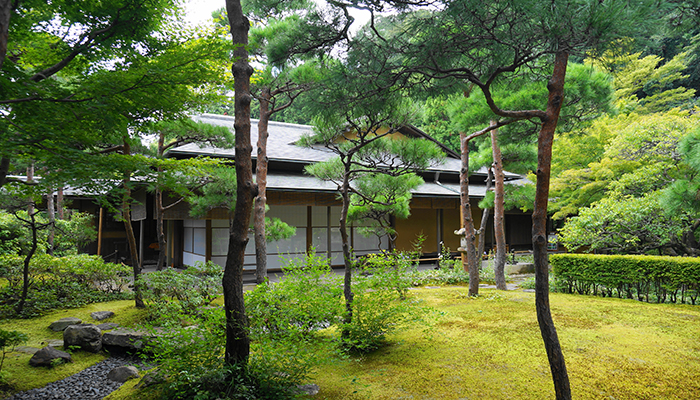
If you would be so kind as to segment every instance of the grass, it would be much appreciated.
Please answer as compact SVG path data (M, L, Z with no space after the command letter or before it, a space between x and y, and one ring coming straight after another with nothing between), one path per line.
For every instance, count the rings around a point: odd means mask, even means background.
M418 288L409 292L410 297L420 299L443 315L432 328L418 326L391 337L389 346L369 355L344 358L328 356L312 375L311 381L320 385L322 391L313 399L554 399L554 393L550 373L535 314L534 293L481 289L479 298L467 297L467 287L451 286L439 288ZM640 303L632 300L551 293L550 298L552 312L567 363L574 399L698 399L700 390L700 306ZM2 329L20 330L30 335L30 345L38 347L41 341L61 337L47 328L51 321L67 316L76 316L88 321L90 311L111 310L118 314L112 320L125 325L137 321L141 315L131 301L120 301L61 311L35 320L14 320L0 323ZM9 379L22 391L71 374L102 359L99 355L74 354L75 363L33 372L27 363L29 356L12 353L5 367ZM109 400L154 398L151 389L134 389L135 381L131 381L110 396Z
M63 310L58 310L41 317L30 319L8 319L0 321L0 329L7 330L15 330L27 334L29 339L25 346L43 348L48 340L57 339L62 340L62 332L54 332L48 328L52 322L65 317L76 317L82 319L84 323L92 323L91 312L107 310L115 312L115 316L103 322L114 322L124 326L134 325L143 315L143 311L135 308L133 300L126 300L92 304L80 308ZM2 370L2 374L11 390L0 390L0 398L5 397L15 392L44 386L48 383L65 378L78 372L105 359L107 355L82 352L76 352L72 354L73 363L69 363L50 368L43 367L35 368L30 367L28 363L32 355L16 352L8 354Z

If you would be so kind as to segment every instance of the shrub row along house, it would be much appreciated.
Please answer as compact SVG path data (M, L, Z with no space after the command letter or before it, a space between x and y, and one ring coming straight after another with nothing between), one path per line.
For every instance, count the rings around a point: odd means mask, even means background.
M321 146L308 148L297 144L302 135L312 131L313 126L274 122L270 121L267 151L269 161L267 185L268 216L278 218L296 228L296 234L291 238L270 243L268 247L268 269L279 269L283 257L296 257L312 249L330 258L333 265L343 265L340 235L338 230L341 204L337 197L335 185L305 174L304 167L309 164L330 159L336 155ZM392 219L397 235L394 245L399 250L410 250L419 235L424 236L423 255L427 258L436 257L442 243L454 252L459 246L459 237L453 233L460 228L459 185L460 158L457 154L413 126L406 126L400 129L400 135L436 142L448 156L441 165L419 172L425 183L412 192L413 196L410 204L411 214L408 219ZM203 218L198 219L191 217L188 203L183 202L165 212L167 243L167 264L176 267L208 261L225 265L228 241L228 211L215 208ZM155 259L157 246L152 199L144 192L135 192L143 206L136 210L132 219L141 221L135 229L143 260ZM506 238L510 249L531 249L531 216L514 209L506 214ZM234 160L234 150L189 144L169 150L168 157L183 158L206 156ZM119 223L103 223L101 254L127 254L126 241L120 233ZM355 224L350 232L352 248L358 256L390 248L388 240L362 236L358 231L359 224ZM478 227L481 214L476 202L485 196L487 172L484 168L472 174L469 182L473 213ZM234 117L221 115L206 114L193 117L195 121L233 128ZM246 254L245 269L255 269L255 251L251 233ZM257 143L257 121L252 120L251 143ZM492 223L486 233L487 249L492 247ZM507 173L506 181L520 180L523 176ZM252 153L254 164L257 150L254 146Z

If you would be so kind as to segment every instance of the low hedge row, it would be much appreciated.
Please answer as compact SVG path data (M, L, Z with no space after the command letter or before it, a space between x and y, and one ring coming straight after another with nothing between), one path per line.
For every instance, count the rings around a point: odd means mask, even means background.
M554 254L550 256L550 261L558 288L563 292L632 298L648 302L689 302L696 304L700 288L700 258L657 256L625 255L563 254Z

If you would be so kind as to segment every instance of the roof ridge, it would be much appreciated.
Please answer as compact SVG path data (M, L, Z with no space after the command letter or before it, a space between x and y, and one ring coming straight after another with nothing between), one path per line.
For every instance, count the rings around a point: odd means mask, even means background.
M205 113L197 114L192 117L204 117L214 119L235 121L234 116L228 115L215 114ZM313 128L313 125L297 124L295 123L281 122L271 120L267 123L270 125L285 126L291 127L307 128ZM251 119L251 124L256 123L256 125L259 119Z

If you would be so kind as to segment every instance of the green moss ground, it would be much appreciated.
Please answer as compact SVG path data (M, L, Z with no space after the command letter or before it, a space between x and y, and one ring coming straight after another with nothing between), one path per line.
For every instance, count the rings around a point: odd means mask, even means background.
M321 390L315 399L554 399L550 374L536 319L533 293L482 289L480 298L469 298L465 286L434 289L422 288L410 291L410 297L420 299L443 314L433 328L427 331L420 326L390 337L390 345L372 355L339 359L329 356L310 379L321 386ZM560 294L550 294L550 303L569 371L573 397L579 399L700 399L700 307L684 305L650 304L627 300ZM30 345L39 347L42 340L61 337L47 328L51 321L68 316L77 316L89 322L89 312L110 309L118 314L113 320L125 326L135 322L142 314L134 308L132 300L92 305L81 309L60 311L40 319L7 321L0 323L0 328L24 331L30 335ZM37 387L71 374L102 359L99 355L74 354L75 363L51 369L32 370L27 364L29 356L12 353L5 368L11 382L21 390ZM110 396L110 400L155 398L152 389L134 389L135 381L130 381Z
M80 308L64 310L58 310L42 317L30 319L13 319L0 321L0 329L7 330L14 330L26 333L30 340L23 345L40 348L44 347L49 339L62 339L62 332L54 332L48 328L52 322L65 317L76 317L82 319L85 324L93 322L90 312L107 310L115 312L115 316L104 322L114 322L124 326L132 326L142 317L143 311L136 309L133 300L126 300L103 303L93 304ZM5 397L14 392L45 386L47 383L62 379L105 359L105 355L82 352L76 352L72 354L73 363L68 363L52 368L31 368L28 363L32 355L18 352L14 352L7 355L2 371L3 377L13 390L0 391L0 397Z
M392 338L392 345L370 356L329 363L318 370L312 379L322 387L317 399L538 399L555 398L550 374L536 319L533 292L482 290L479 298L471 299L466 296L467 288L448 287L440 289L419 289L411 293L444 313L434 330L427 333L420 329L413 329ZM700 308L681 305L653 305L626 300L553 294L550 298L553 315L567 363L574 399L698 399L700 395L700 344L697 340L700 333Z

